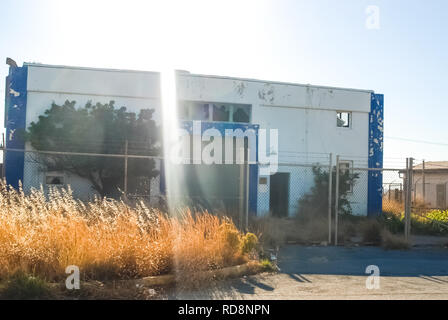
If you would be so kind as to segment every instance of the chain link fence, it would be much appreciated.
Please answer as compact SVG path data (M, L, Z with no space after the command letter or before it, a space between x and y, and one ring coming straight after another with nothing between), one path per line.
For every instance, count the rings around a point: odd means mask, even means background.
M158 204L161 199L160 184L161 158L153 156L110 154L89 154L85 153L29 151L9 149L4 152L22 153L24 158L22 186L25 193L30 193L32 189L43 190L47 195L51 188L69 188L74 198L84 201L90 201L97 197L109 197L119 199L140 199L152 205ZM147 168L142 175L137 172L142 168Z
M411 234L423 233L435 229L448 235L448 219L446 197L448 178L448 166L425 168L423 163L406 163L395 161L396 167L368 168L368 158L339 156L338 161L332 154L281 152L275 174L262 174L261 164L253 171L255 164L217 165L184 165L174 179L178 181L177 192L170 193L174 202L197 209L220 213L230 216L242 227L247 226L248 215L255 213L259 217L287 218L320 218L326 221L326 242L337 243L337 236L344 239L344 227L339 226L339 218L346 216L361 217L369 215L369 176L380 177L382 184L378 191L380 204L378 213L389 225L393 231L409 238ZM149 205L166 208L167 204L163 158L155 156L115 154L92 154L14 150L9 149L4 152L24 153L23 190L27 194L33 189L41 189L47 194L51 188L70 188L74 197L84 201L103 196L132 201L143 201ZM95 171L96 166L107 169L106 173ZM48 165L52 160L55 165L50 169ZM150 169L142 174L142 168Z

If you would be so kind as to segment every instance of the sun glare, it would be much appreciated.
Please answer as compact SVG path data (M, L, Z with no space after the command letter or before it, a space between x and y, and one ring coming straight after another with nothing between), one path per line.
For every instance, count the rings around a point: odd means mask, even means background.
M174 70L170 68L166 68L161 73L161 94L162 114L163 130L164 160L164 167L166 191L168 206L170 212L172 215L177 204L176 195L178 195L182 184L181 173L180 175L181 166L175 165L177 159L174 159L177 155L172 152L173 148L176 144L179 136L178 134L179 120L177 116L177 105L176 82L176 75Z

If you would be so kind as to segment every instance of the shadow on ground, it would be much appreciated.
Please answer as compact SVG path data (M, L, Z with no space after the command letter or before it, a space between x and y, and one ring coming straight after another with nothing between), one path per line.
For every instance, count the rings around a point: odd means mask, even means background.
M366 275L366 266L375 265L379 267L380 275L392 279L389 285L385 281L385 290L382 297L390 298L387 294L398 294L397 298L405 298L409 295L395 292L398 288L407 290L412 294L426 290L434 290L440 294L442 287L448 284L448 270L448 250L440 248L422 248L403 251L389 251L375 247L327 247L290 245L282 248L278 255L279 274L262 274L212 283L198 290L189 290L185 291L175 288L165 297L169 299L243 299L252 298L273 299L317 297L325 296L337 298L351 291L351 298L362 297L369 297L365 288L365 279L370 273ZM416 276L417 282L408 279ZM396 278L404 280L398 283ZM443 294L448 294L444 288ZM360 278L350 276L364 276Z

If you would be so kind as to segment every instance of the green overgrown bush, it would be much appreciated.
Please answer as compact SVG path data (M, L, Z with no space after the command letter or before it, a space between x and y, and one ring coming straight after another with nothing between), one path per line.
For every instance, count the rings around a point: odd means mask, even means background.
M394 233L403 233L404 231L404 224L403 219L399 216L395 214L391 213L384 213L378 218L379 222L391 232Z
M254 251L256 248L258 244L258 239L256 235L252 233L248 232L250 233L246 233L241 239L241 250L242 254L248 254Z
M419 215L413 214L411 218L411 229L413 234L434 235L444 235L448 234L448 211L437 210L433 210ZM392 233L404 233L404 213L383 213L379 218L380 223Z
M328 189L329 173L320 167L313 167L312 169L314 176L314 184L309 193L305 194L302 198L299 199L297 217L304 219L314 218L316 215L325 216L328 214ZM359 177L359 173L353 173L349 170L347 170L340 172L339 179L339 214L352 214L352 209L349 201L347 198L348 192L350 191L351 187ZM335 190L336 186L336 174L333 170L332 185L332 190ZM332 200L332 208L335 208L335 198L333 195Z
M51 296L50 290L46 282L38 277L32 276L19 271L14 274L7 280L4 288L0 292L0 298L4 299L17 300L47 299L52 297Z

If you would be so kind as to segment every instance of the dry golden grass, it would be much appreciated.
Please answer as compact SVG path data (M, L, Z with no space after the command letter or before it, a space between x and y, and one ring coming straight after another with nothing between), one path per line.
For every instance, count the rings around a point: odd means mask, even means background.
M395 215L400 215L403 211L404 213L404 202L400 202L393 199L390 199L390 201L387 197L383 197L382 205L383 209L383 212L397 214Z
M397 215L401 215L404 214L404 201L400 202L395 200L396 199L390 199L390 201L387 197L383 197L382 205L383 207L383 212L390 213ZM424 213L429 210L431 209L429 207L422 199L418 198L417 199L413 199L412 205L413 209L413 211L416 211L420 213Z
M43 192L34 190L28 195L7 187L3 181L0 185L0 279L4 279L17 272L36 275L48 281L54 281L66 278L65 269L69 264L79 266L82 279L123 279L170 273L180 274L202 270L207 270L237 264L247 260L247 254L241 250L244 238L229 219L217 217L206 212L196 213L185 210L179 212L177 217L169 217L156 209L147 208L142 202L133 209L123 202L107 199L99 199L85 204L72 198L70 190L54 190L46 197Z

